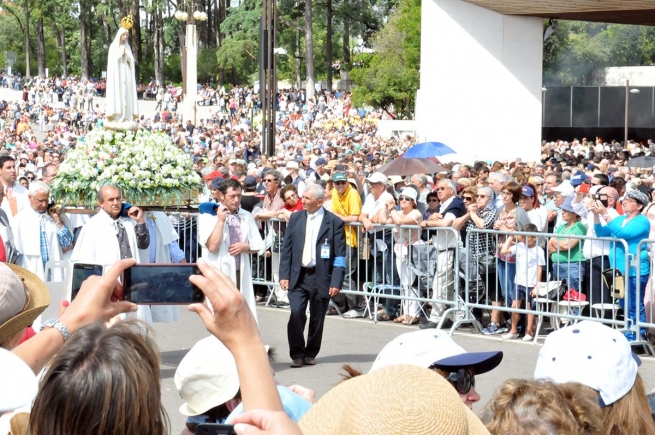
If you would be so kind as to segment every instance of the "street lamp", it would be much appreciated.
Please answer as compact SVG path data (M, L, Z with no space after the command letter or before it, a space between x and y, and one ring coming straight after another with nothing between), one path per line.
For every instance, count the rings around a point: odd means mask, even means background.
M629 98L630 94L638 94L640 93L639 89L630 89L630 84L629 80L626 80L626 86L625 117L625 129L624 146L627 150L628 142L628 132L629 126L628 128L629 114Z
M186 23L185 46L183 50L183 71L184 119L192 121L193 126L197 124L197 53L198 55L197 45L198 39L196 31L196 21L202 22L207 20L207 14L199 9L202 7L194 2L184 2L179 5L180 9L175 12L174 16L178 21Z

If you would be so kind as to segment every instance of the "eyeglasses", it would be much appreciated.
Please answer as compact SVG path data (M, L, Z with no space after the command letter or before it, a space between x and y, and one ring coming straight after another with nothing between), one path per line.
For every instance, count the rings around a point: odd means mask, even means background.
M622 200L622 202L623 204L628 203L637 203L637 201L635 199L631 198L626 198Z
M297 198L298 196L297 194L293 193L290 195L285 197L285 201L288 201L294 198Z
M413 202L413 198L412 198L408 196L407 196L402 195L398 197L399 201L408 201L412 200Z
M459 394L468 394L473 386L473 389L475 386L475 377L469 370L465 369L461 369L456 372L449 373L446 379L452 383Z
M486 198L490 196L488 195L481 194L477 195L477 198Z
M438 191L442 191L447 189L450 187L438 187L434 190Z
M468 196L464 196L462 199L465 201L472 201L473 199L473 198Z
M34 181L35 179L35 177L28 177L26 178L30 181Z
M263 181L266 183L273 182L277 181L274 179L264 179Z

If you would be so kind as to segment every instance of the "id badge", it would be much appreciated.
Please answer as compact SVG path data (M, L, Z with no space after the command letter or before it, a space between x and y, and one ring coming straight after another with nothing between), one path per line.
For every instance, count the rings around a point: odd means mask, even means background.
M325 243L321 244L320 255L321 253L321 259L329 259L330 257L330 247L326 239Z

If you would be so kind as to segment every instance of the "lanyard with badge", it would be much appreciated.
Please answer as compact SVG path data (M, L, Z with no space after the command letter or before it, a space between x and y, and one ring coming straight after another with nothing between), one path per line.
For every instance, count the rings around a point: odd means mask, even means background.
M328 239L326 238L324 243L322 244L321 245L320 251L321 259L329 259L330 257L330 246L328 242Z

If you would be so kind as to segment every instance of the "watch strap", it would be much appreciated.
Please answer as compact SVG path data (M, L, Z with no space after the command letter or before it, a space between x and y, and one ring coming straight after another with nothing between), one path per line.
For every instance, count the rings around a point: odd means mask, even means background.
M41 330L41 331L47 328L52 328L56 329L61 332L62 335L64 339L64 341L67 341L70 336L70 334L66 326L61 322L57 319L52 319L47 321L42 325Z

